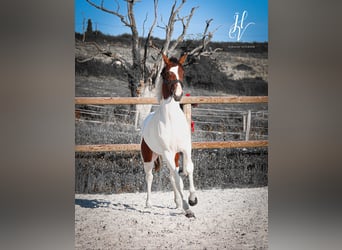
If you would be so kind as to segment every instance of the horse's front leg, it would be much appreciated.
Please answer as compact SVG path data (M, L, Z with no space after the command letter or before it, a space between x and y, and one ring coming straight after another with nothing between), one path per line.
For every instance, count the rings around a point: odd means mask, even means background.
M174 176L171 173L170 176L170 180L174 193L174 199L176 206L176 208L180 208L182 205L182 200L176 186L176 184ZM181 183L181 188L183 185L183 183ZM182 182L182 179L179 180Z
M193 178L194 165L191 158L191 149L189 149L183 152L184 159L183 168L183 170L184 174L188 176L189 180L189 190L190 194L189 199L189 203L191 206L195 206L198 202L197 196L196 196Z
M164 156L165 159L170 172L170 174L175 181L176 187L181 197L183 208L186 214L186 217L194 217L194 213L190 210L188 203L185 199L183 191L183 183L180 176L179 175L178 170L176 167L174 159L174 154L173 154L170 152L166 152L165 151Z

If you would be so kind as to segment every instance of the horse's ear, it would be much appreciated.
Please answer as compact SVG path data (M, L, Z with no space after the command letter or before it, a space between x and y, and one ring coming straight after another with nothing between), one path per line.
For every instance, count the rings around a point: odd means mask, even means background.
M186 52L185 54L180 57L179 62L182 66L183 65L188 55Z
M168 64L166 65L170 64L170 61L168 57L163 53L162 54L163 59L165 63L166 64Z

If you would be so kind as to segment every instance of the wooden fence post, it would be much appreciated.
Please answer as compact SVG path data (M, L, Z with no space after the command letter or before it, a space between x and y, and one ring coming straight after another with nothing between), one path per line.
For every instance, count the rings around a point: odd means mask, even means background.
M185 114L187 122L188 122L190 131L191 133L191 104L184 104L183 106L183 110Z
M249 139L250 130L251 122L251 110L248 110L247 121L246 135L245 140L248 141Z
M243 113L243 132L246 132L246 121L247 117L246 113Z

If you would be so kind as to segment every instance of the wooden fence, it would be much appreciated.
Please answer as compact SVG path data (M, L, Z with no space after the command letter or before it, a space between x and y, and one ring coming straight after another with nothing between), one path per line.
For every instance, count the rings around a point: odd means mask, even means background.
M191 104L225 104L248 103L268 103L268 96L195 96L193 97L183 97L180 104L184 104L183 109L189 123L190 125L191 117ZM88 104L114 105L158 104L158 102L156 98L143 97L75 97L75 105ZM225 141L203 142L192 142L192 149L215 148L237 148L260 147L268 147L268 140L247 140L245 141ZM140 150L140 144L99 144L95 145L75 145L75 152L88 152L111 151L136 151Z

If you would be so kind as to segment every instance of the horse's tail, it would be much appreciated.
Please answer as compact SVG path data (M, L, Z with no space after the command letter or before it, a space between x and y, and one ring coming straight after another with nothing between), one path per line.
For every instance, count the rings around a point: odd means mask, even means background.
M157 173L160 169L162 165L162 161L161 156L158 156L156 160L154 162L154 168Z

